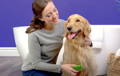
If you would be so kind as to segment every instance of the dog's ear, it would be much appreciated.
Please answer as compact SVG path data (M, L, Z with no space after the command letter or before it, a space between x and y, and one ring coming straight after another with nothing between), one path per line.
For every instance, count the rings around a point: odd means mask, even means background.
M91 28L89 23L87 23L84 28L83 34L84 32L84 37L89 37L89 35L91 32Z
M67 33L66 34L66 29L68 22L67 20L64 24L64 37L66 37Z
M69 21L65 21L64 26L65 28L67 26L68 22Z

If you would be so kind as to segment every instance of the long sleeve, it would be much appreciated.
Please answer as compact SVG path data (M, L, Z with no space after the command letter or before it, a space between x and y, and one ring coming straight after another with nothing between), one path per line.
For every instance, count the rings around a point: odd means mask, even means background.
M30 59L29 57L30 60L28 61L31 61L32 65L33 70L34 69L46 71L53 72L58 72L59 73L61 69L60 66L61 65L52 64L44 62L41 60L41 49L40 42L36 35L33 33L32 33L28 35L28 43L29 53L30 57L29 55Z

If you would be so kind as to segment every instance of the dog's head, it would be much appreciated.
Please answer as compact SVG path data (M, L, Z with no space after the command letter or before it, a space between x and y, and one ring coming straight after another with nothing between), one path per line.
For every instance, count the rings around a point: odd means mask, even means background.
M91 28L87 20L83 17L77 14L76 14L69 16L65 24L65 35L67 39L71 40L72 39L79 38L80 36L85 38L85 37L89 36L90 32L91 32Z

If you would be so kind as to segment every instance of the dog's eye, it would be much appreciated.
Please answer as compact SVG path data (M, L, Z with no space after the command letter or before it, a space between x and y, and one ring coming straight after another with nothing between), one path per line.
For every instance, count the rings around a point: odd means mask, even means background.
M76 22L80 22L80 20L78 19L76 19Z

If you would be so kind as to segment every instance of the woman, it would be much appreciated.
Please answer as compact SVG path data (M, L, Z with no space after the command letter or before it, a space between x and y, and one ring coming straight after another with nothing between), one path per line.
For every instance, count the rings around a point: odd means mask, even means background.
M23 74L23 76L60 76L62 71L66 71L68 73L72 76L76 76L78 73L79 72L71 68L71 67L75 65L76 64L70 64L58 65L54 64L56 63L56 59L60 49L62 45L63 36L64 32L64 20L59 19L58 11L54 4L51 0L34 0L33 5L32 3L32 8L34 16L31 25L30 23L30 27L26 30L26 33L28 33L28 43L29 53L26 59L24 60L22 68ZM86 41L87 45L89 41Z

